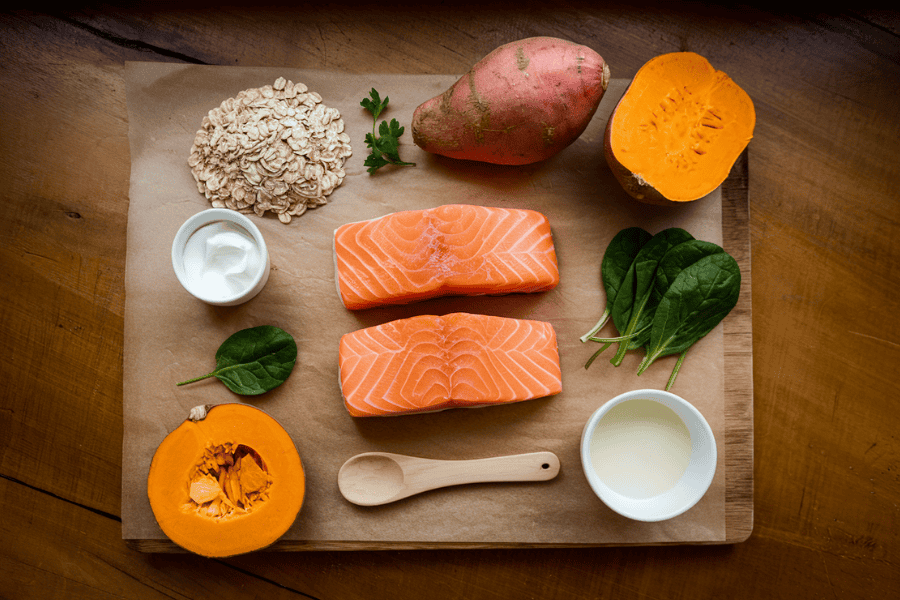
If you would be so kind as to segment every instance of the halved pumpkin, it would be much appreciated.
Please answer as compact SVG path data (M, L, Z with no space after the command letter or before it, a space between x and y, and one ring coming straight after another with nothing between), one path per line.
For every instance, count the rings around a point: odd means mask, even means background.
M751 139L755 125L755 111L750 96L723 72L715 70L705 58L691 51L661 55L647 62L638 72L608 120L605 136L605 153L607 161L618 181L631 196L646 203L663 204L696 200L715 190L727 177L734 163Z
M148 496L154 516L164 533L179 546L206 557L225 557L264 548L280 538L293 523L302 505L305 491L305 475L300 458L292 439L276 420L258 408L235 403L193 408L190 417L163 440L152 458L148 479Z

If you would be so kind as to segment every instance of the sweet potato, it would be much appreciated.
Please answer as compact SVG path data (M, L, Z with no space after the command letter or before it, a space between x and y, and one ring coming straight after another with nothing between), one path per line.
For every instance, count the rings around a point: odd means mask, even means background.
M528 164L544 160L556 154L576 140L586 128L596 110L609 81L609 68L601 56L590 48L564 40L548 37L532 37L500 46L476 64L447 91L425 102L416 109L412 121L413 142L426 151L454 158L509 165Z

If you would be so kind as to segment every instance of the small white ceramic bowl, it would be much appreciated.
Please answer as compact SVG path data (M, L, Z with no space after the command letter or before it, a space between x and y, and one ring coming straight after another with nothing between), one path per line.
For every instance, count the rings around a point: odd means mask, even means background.
M581 440L581 457L584 473L592 489L607 506L619 514L634 520L652 522L670 519L683 513L695 505L708 490L716 470L717 450L713 432L703 415L691 404L677 395L660 390L644 389L631 391L615 397L594 412L584 427ZM684 423L690 436L691 448L686 470L670 489L649 497L633 497L611 488L601 477L592 461L591 440L601 420L612 409L620 404L637 400L652 400L670 408Z
M196 214L189 218L178 230L172 244L172 262L176 276L185 289L195 297L211 305L224 306L234 306L245 302L256 296L264 287L268 279L270 271L270 261L266 244L261 233L255 224L246 216L236 211L228 209L211 208ZM220 221L226 221L239 225L251 235L258 249L262 266L251 279L246 286L230 295L211 297L204 294L203 290L192 287L190 278L186 272L184 264L185 248L190 237L201 227Z

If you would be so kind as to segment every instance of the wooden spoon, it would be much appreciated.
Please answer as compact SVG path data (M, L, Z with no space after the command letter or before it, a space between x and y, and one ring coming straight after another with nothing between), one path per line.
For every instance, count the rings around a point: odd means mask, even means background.
M338 484L341 492L348 501L363 506L375 506L399 500L415 494L443 487L471 483L529 481L543 481L552 479L558 474L560 466L558 457L549 451L471 460L434 460L381 452L369 452L354 456L344 463L338 475Z

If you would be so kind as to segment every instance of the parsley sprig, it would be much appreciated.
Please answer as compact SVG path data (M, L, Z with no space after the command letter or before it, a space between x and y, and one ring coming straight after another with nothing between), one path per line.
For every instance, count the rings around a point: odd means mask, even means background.
M399 157L399 139L405 130L396 119L391 119L390 123L382 121L378 128L376 137L376 126L378 118L389 103L389 96L382 101L378 92L373 87L370 92L370 98L365 98L361 101L360 105L373 114L373 128L372 133L367 133L365 138L366 144L371 150L370 155L365 159L364 166L367 166L370 174L382 167L389 164L401 166L415 166L415 163L405 162Z

